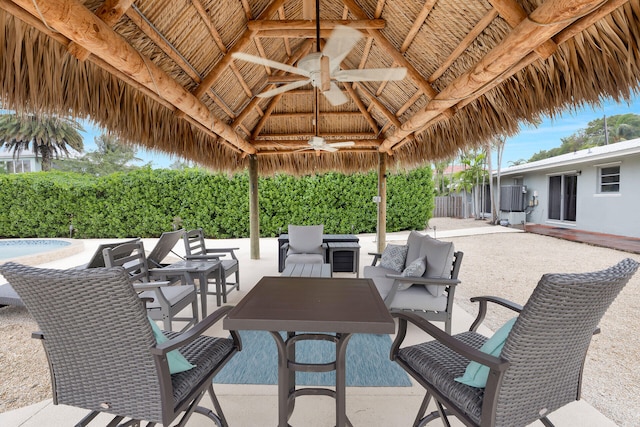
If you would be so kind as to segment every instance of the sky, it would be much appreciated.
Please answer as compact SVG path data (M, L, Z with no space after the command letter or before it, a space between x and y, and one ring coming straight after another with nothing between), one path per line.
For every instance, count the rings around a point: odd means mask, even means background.
M515 136L507 138L501 167L504 168L521 159L527 160L537 152L561 146L561 139L571 135L577 131L585 128L589 122L606 115L608 117L621 114L632 113L640 115L640 93L631 99L630 104L616 102L612 100L606 100L600 108L586 107L573 112L567 112L558 116L553 120L546 117L538 127L521 125L521 131ZM151 162L153 168L168 168L178 157L172 158L165 154L148 150L139 149L136 156L143 160L136 164L143 165ZM85 122L83 125L85 129L83 133L85 152L96 150L94 138L101 133L99 129ZM494 156L494 168L497 161Z

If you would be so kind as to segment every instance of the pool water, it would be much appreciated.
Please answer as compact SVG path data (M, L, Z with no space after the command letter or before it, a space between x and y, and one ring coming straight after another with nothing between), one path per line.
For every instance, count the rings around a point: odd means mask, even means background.
M59 249L70 245L72 243L59 240L44 240L30 239L28 240L0 240L0 260L36 254Z

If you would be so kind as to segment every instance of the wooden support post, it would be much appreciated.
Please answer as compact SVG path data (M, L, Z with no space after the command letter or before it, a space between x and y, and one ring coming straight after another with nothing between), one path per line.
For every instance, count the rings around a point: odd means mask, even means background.
M250 255L251 259L260 259L260 248L259 244L260 240L259 211L258 169L258 160L256 155L249 155L249 191L250 227Z
M384 153L379 153L378 182L378 196L380 197L380 201L378 204L377 235L377 244L378 252L382 253L386 245L386 204L387 200L386 193L386 161L387 155Z

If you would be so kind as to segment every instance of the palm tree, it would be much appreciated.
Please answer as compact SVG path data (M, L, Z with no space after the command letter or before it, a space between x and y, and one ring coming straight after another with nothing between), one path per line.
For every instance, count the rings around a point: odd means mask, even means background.
M471 192L473 199L474 210L476 219L480 218L479 202L478 197L478 191L481 181L487 177L487 172L484 164L486 153L479 151L472 151L463 154L461 157L461 164L465 166L464 170L457 173L457 180L458 188L466 192Z
M14 157L18 158L23 150L31 148L37 158L41 157L42 171L49 171L51 167L52 157L58 158L61 153L69 156L69 147L80 152L83 148L83 139L79 132L84 130L79 123L69 118L60 117L53 115L21 114L0 114L0 144L13 151Z

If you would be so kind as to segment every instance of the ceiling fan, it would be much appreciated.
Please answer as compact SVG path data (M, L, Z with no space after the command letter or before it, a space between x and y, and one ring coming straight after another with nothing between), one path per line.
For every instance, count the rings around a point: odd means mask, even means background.
M323 137L317 136L312 136L308 142L309 146L301 149L298 151L302 151L312 149L318 151L336 152L339 148L348 147L355 145L355 141L345 141L341 142L327 143Z
M317 51L300 59L295 67L287 64L240 52L232 53L233 58L277 69L302 76L301 80L288 83L274 89L258 94L257 97L270 97L310 84L315 88L319 89L331 105L337 106L345 103L349 100L335 82L345 82L380 81L402 80L406 75L406 68L389 68L341 70L339 66L363 35L357 30L347 26L339 25L335 27L326 43L324 49L320 52L319 0L316 3L316 23Z

